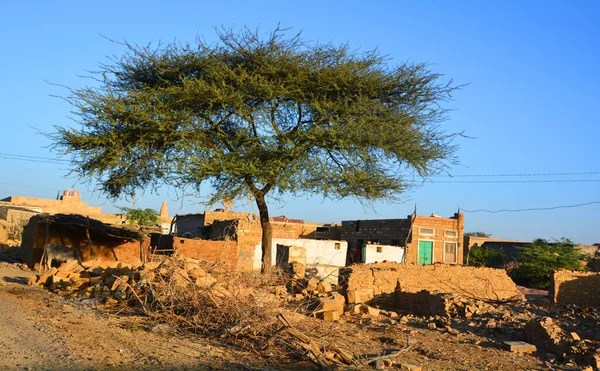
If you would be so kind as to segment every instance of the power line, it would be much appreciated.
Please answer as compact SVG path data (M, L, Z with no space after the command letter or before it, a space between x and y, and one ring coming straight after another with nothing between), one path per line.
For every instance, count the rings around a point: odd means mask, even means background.
M586 203L571 205L564 205L549 207L537 208L515 209L488 210L486 209L470 210L466 210L461 208L460 211L465 212L473 212L471 213L480 212L494 213L507 212L516 212L537 211L552 210L566 208L573 208L591 205L594 204L600 204L600 201L592 201Z
M567 183L590 182L600 182L600 179L561 179L559 180L494 180L486 181L482 180L464 181L432 181L433 184L438 183L453 184L451 183L460 184L476 184L499 183Z
M453 178L476 177L521 177L544 176L563 176L586 175L596 175L600 174L597 170L593 172L574 172L552 173L526 173L504 174L473 174L451 175L435 175L431 177L446 177Z
M35 159L25 158L8 157L6 156L0 155L0 158L5 159L33 162L40 163L45 163L56 164L67 165L68 163L66 162L50 160Z
M0 153L0 156L8 156L18 158L23 158L34 159L51 161L62 162L69 162L69 160L64 160L64 159L45 157L35 156L16 154L4 153Z

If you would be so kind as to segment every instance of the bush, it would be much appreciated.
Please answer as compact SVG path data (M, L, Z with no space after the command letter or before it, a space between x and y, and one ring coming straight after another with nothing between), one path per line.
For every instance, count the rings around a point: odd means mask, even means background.
M469 251L468 262L467 260L469 266L482 267L505 268L504 267L507 262L507 258L503 251L499 249L487 248L476 245Z
M564 238L556 243L549 244L546 240L539 239L534 242L530 246L518 248L518 253L515 264L510 268L508 272L511 277L517 284L531 288L542 289L549 289L553 272L559 269L584 270L585 268L581 261L585 258L585 254L582 254L579 249L575 249L573 243L569 240Z

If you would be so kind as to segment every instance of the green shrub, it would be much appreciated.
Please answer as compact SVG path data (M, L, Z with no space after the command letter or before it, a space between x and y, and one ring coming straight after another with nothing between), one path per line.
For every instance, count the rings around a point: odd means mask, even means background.
M126 212L126 219L128 224L133 224L143 226L156 226L160 225L160 214L156 211L152 209L137 209L125 208L121 207L120 209Z
M586 268L581 261L585 258L585 254L582 254L579 249L576 249L571 241L563 238L556 243L549 244L547 241L540 239L536 240L529 246L518 248L518 253L515 263L508 271L509 275L517 284L531 288L542 289L549 289L552 278L553 271L560 269L583 270Z
M468 260L468 266L483 267L503 268L507 262L507 258L503 251L499 249L487 248L476 245L470 249Z

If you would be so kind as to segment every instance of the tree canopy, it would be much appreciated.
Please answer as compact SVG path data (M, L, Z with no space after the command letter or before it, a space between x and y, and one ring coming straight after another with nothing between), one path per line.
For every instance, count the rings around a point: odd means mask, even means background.
M160 226L160 214L156 211L152 209L148 208L144 209L135 209L124 207L118 207L126 213L126 220L129 224L133 224L143 226Z
M275 194L317 193L330 198L357 197L363 200L394 199L410 185L405 175L429 176L451 162L456 148L440 125L448 113L442 105L457 87L421 64L404 63L396 65L376 51L357 52L344 45L307 43L298 35L288 37L288 31L278 29L265 36L247 29L239 32L224 30L217 32L219 42L212 44L200 40L194 44L170 43L156 47L125 44L127 52L100 67L97 86L72 90L67 100L74 106L80 128L58 127L53 137L56 148L72 156L75 172L82 177L96 179L107 194L114 197L166 183L200 192L200 185L210 184L210 203L250 195L256 200L263 229L263 269L270 267L271 230L265 196Z

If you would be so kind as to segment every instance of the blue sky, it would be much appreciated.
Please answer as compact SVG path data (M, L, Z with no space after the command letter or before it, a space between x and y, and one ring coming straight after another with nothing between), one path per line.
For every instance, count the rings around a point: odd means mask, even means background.
M459 165L451 168L452 175L583 173L589 174L522 177L436 178L407 193L402 204L377 203L372 210L355 201L325 201L320 197L284 198L281 202L271 201L271 214L322 222L337 222L350 219L406 217L417 203L418 213L451 216L456 210L536 208L600 201L599 126L598 116L600 75L600 1L344 1L334 2L230 1L225 3L194 1L124 1L80 2L82 1L3 1L0 23L1 56L0 61L0 101L2 130L0 156L0 198L13 195L55 198L57 190L75 186L89 204L102 206L106 212L116 212L115 205L127 206L128 200L111 201L76 179L65 178L69 167L52 163L9 159L10 155L50 157L47 138L37 133L53 131L53 125L71 125L69 104L51 95L66 95L65 90L48 82L76 88L94 83L79 76L107 61L107 56L124 54L125 48L105 38L143 44L171 41L193 42L197 36L214 41L214 26L272 29L278 24L302 32L305 40L345 43L361 51L377 48L397 62L428 62L431 69L466 85L446 107L453 109L444 127L450 132L463 132L474 139L460 139ZM466 231L485 231L497 237L521 239L569 237L580 243L600 242L600 203L575 208L513 213L465 213ZM148 192L138 195L137 206L159 208L163 198L168 200L171 214L195 212L205 209L193 198L177 199L176 191L164 189L158 195ZM500 181L560 180L588 180L584 182L496 183ZM252 204L238 202L236 209L253 210ZM495 183L441 183L465 181L493 181Z

